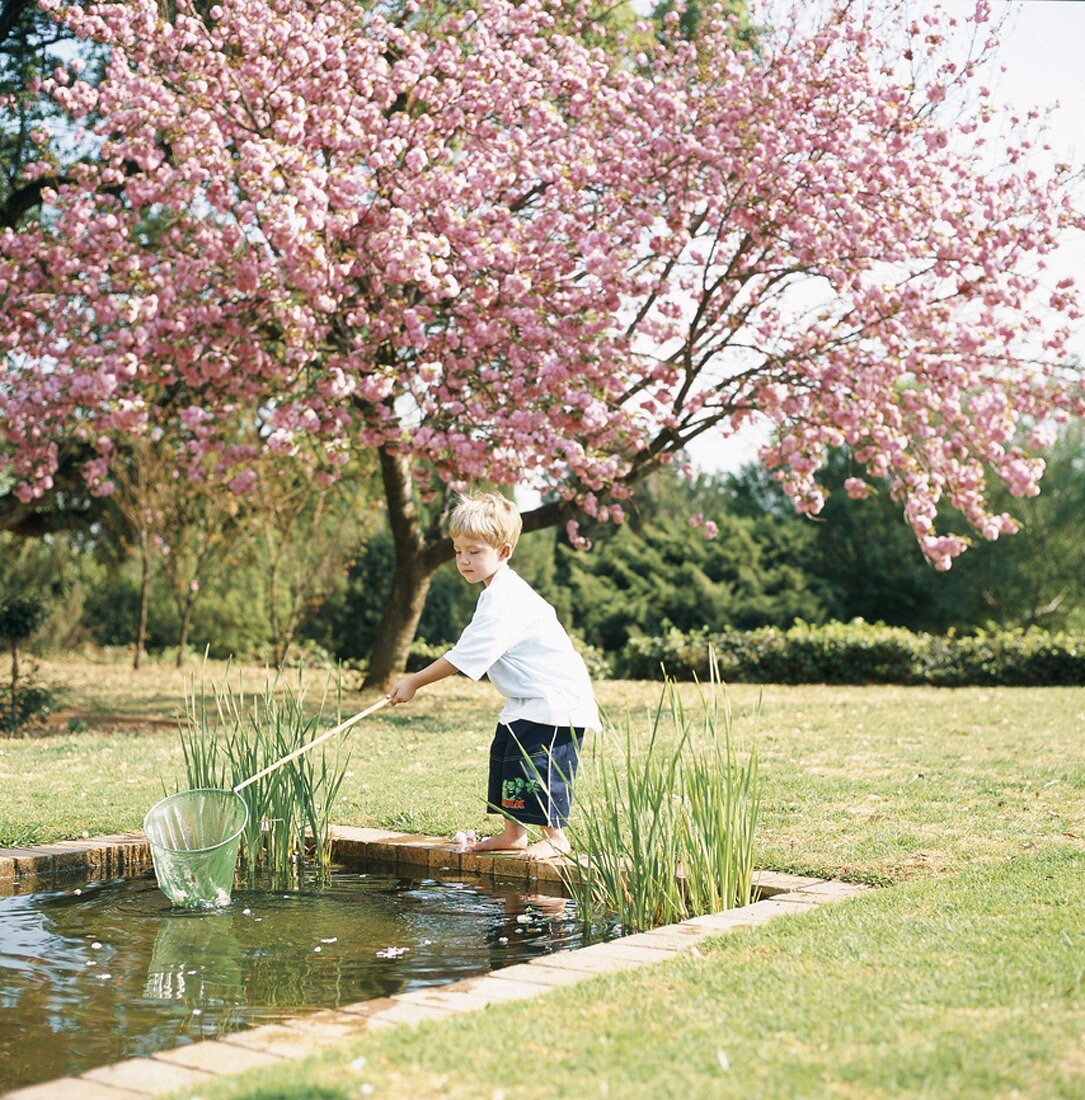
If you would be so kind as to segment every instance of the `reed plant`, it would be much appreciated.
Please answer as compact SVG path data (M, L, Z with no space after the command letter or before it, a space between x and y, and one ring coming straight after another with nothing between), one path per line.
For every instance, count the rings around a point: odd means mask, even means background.
M180 739L189 787L231 788L313 740L324 726L339 721L342 698L341 683L335 678L335 715L325 719L330 695L326 689L314 713L307 716L306 693L300 675L295 687L276 676L268 676L261 691L247 692L240 674L235 688L227 674L221 684L209 688L203 681L187 690ZM345 775L349 757L338 742L302 755L240 790L250 815L241 839L241 868L249 885L277 889L297 886L307 867L326 878L330 863L330 832L332 807Z
M581 854L562 871L587 935L603 920L617 921L623 932L630 933L750 903L754 888L754 840L760 801L760 786L756 751L741 752L734 739L732 710L715 676L692 711L685 708L673 682L666 682L645 735L637 733L628 719L619 740L605 733L597 739L578 785L583 794L569 834L575 850Z
M330 841L330 826L333 806L345 777L347 760L340 761L339 753L329 756L328 751L322 748L320 754L307 753L290 762L285 773L291 784L295 804L311 844L310 858L312 863L322 877L326 877L330 871L332 848ZM342 680L336 679L336 723L342 719ZM320 714L324 713L327 696L327 692L321 702ZM316 736L318 731L314 728L310 736Z

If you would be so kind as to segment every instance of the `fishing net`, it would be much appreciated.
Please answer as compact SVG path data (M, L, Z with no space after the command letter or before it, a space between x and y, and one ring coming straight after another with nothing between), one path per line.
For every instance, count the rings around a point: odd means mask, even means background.
M206 788L180 792L158 802L147 813L143 825L150 844L158 886L175 906L190 908L214 908L229 905L235 875L240 837L248 818L248 809L243 797L231 790Z

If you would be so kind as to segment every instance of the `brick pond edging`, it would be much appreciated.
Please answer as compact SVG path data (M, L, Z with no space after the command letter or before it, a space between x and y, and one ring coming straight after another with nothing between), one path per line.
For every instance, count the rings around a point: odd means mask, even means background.
M758 901L748 906L704 916L582 948L543 956L474 978L344 1006L172 1048L4 1094L4 1100L127 1100L199 1086L219 1077L314 1054L380 1028L413 1024L541 995L556 987L581 982L600 974L634 968L673 957L707 939L850 897L871 889L862 885L762 870L757 877ZM530 863L509 855L459 852L447 839L374 829L335 827L332 855L338 860L391 862L407 871L457 871L500 884L559 889L562 880L556 866L546 863ZM151 867L150 850L142 833L126 833L32 848L0 849L0 896L50 888L78 873L105 878L133 875Z

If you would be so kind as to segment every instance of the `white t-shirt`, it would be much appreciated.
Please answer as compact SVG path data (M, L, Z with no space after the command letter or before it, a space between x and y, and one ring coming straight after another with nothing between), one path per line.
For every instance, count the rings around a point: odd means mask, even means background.
M479 596L474 615L454 647L444 657L459 670L476 681L485 674L507 701L498 719L507 723L522 718L549 725L599 730L601 726L587 668L558 619L554 608L507 565L502 564Z

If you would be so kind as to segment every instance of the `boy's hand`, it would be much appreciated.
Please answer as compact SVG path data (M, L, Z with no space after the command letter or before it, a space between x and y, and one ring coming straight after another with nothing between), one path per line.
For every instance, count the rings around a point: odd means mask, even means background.
M388 693L386 697L390 703L394 705L410 701L419 688L433 683L457 672L454 666L442 657L433 662L425 668L405 676L396 683Z
M397 682L387 694L387 698L392 705L408 702L412 699L416 692L417 688L413 676L407 676Z

